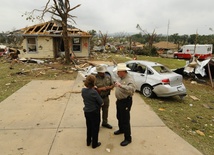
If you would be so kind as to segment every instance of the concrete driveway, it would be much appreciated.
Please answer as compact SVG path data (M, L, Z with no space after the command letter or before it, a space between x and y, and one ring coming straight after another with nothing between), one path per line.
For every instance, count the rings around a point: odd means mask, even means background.
M32 81L0 103L0 154L3 155L87 155L119 155L176 155L203 155L200 152L169 129L165 125L143 100L137 92L134 96L134 100L131 112L131 121L133 142L129 145L125 147L120 147L120 142L123 141L123 135L114 136L113 132L118 129L117 125L114 89L110 96L109 124L113 125L113 129L100 128L99 140L102 144L101 146L95 149L86 146L86 130L85 119L83 113L83 104L80 92L83 86L82 79L78 74L76 81Z

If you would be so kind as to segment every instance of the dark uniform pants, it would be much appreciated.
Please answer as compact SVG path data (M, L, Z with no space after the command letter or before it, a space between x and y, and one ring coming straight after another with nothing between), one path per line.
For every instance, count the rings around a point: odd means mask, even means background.
M109 96L107 96L103 98L102 97L104 104L102 107L102 124L104 124L104 125L108 123L108 116L109 102Z
M124 132L124 136L125 140L131 141L131 135L130 118L130 112L132 104L132 97L128 97L125 99L118 100L116 101L117 115L119 130L123 132Z
M86 138L87 143L91 143L92 141L92 146L97 146L98 140L98 136L100 124L100 111L98 112L99 111L95 111L93 112L87 112L83 113L85 114L86 121L87 131L87 140Z

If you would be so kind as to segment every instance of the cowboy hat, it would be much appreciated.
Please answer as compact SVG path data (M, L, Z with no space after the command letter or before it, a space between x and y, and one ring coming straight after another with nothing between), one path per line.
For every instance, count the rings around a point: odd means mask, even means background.
M118 63L116 69L115 67L114 71L127 71L131 69L125 66L127 65L124 63Z
M99 66L96 66L96 71L101 73L105 73L107 71L105 66L101 65L97 65Z

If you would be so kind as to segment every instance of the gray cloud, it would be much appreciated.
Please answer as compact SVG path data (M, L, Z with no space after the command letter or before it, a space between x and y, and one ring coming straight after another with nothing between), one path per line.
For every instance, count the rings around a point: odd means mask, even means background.
M137 23L144 29L151 33L155 30L159 34L167 34L168 22L169 20L169 34L179 33L180 35L185 34L195 34L197 30L199 34L210 34L214 33L208 28L214 28L214 20L212 20L214 13L213 7L214 1L210 0L197 1L193 0L185 1L187 0L166 0L162 1L158 0L134 0L130 1L126 0L80 0L76 1L71 1L71 7L81 3L81 6L70 13L78 17L74 19L78 25L73 25L79 28L86 31L94 29L94 30L99 31L111 33L122 32L129 32L140 33L136 28ZM27 21L20 16L26 11L30 11L34 9L40 9L46 4L47 0L40 0L36 1L22 0L11 1L7 0L1 0L2 7L0 11L1 16L0 17L1 24L0 25L0 31L10 31L14 28L18 29L27 26L32 25L38 23L32 23Z

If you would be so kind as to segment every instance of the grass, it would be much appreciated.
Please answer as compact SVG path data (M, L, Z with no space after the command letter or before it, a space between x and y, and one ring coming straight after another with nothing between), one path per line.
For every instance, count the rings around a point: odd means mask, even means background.
M13 67L13 69L9 69L10 65L10 64L4 57L0 57L0 80L1 78L0 85L0 89L1 87L0 94L0 102L2 101L13 93L32 80L72 80L76 78L77 72L73 71L70 69L74 66L68 66L57 63L44 64L26 63L16 63Z
M176 96L167 98L146 98L142 96L144 100L156 113L168 127L200 151L205 155L213 155L214 149L214 108L214 93L213 89L210 84L208 79L206 78L207 84L194 84L190 82L192 81L189 77L185 77L183 81L187 89L187 96L183 100ZM77 72L71 72L73 67L72 65L62 65L58 63L44 64L38 65L40 64L19 63L14 65L14 69L9 69L9 64L4 58L0 58L0 88L1 86L0 95L0 102L32 80L72 80L76 78ZM153 61L158 62L165 65L171 69L179 68L184 66L186 62L183 60L155 57L139 56L138 59ZM116 55L106 54L106 56L99 56L99 60L102 60L103 57L105 61L109 60L112 61L113 59L117 62L124 62L130 59L122 55ZM198 100L194 100L191 96L194 96L198 98ZM212 108L208 108L209 105Z
M204 154L209 155L213 154L213 149L214 141L213 139L214 135L214 131L213 127L214 123L214 118L213 109L206 108L204 105L205 104L213 106L213 90L209 86L197 85L192 85L187 81L184 82L188 90L188 95L184 100L180 100L180 99L175 97L159 99L152 99L144 98L145 102L150 105L153 109L159 116L167 126L199 150ZM195 95L200 100L194 101L189 95ZM200 135L201 132L205 135ZM209 91L211 93L205 93Z

